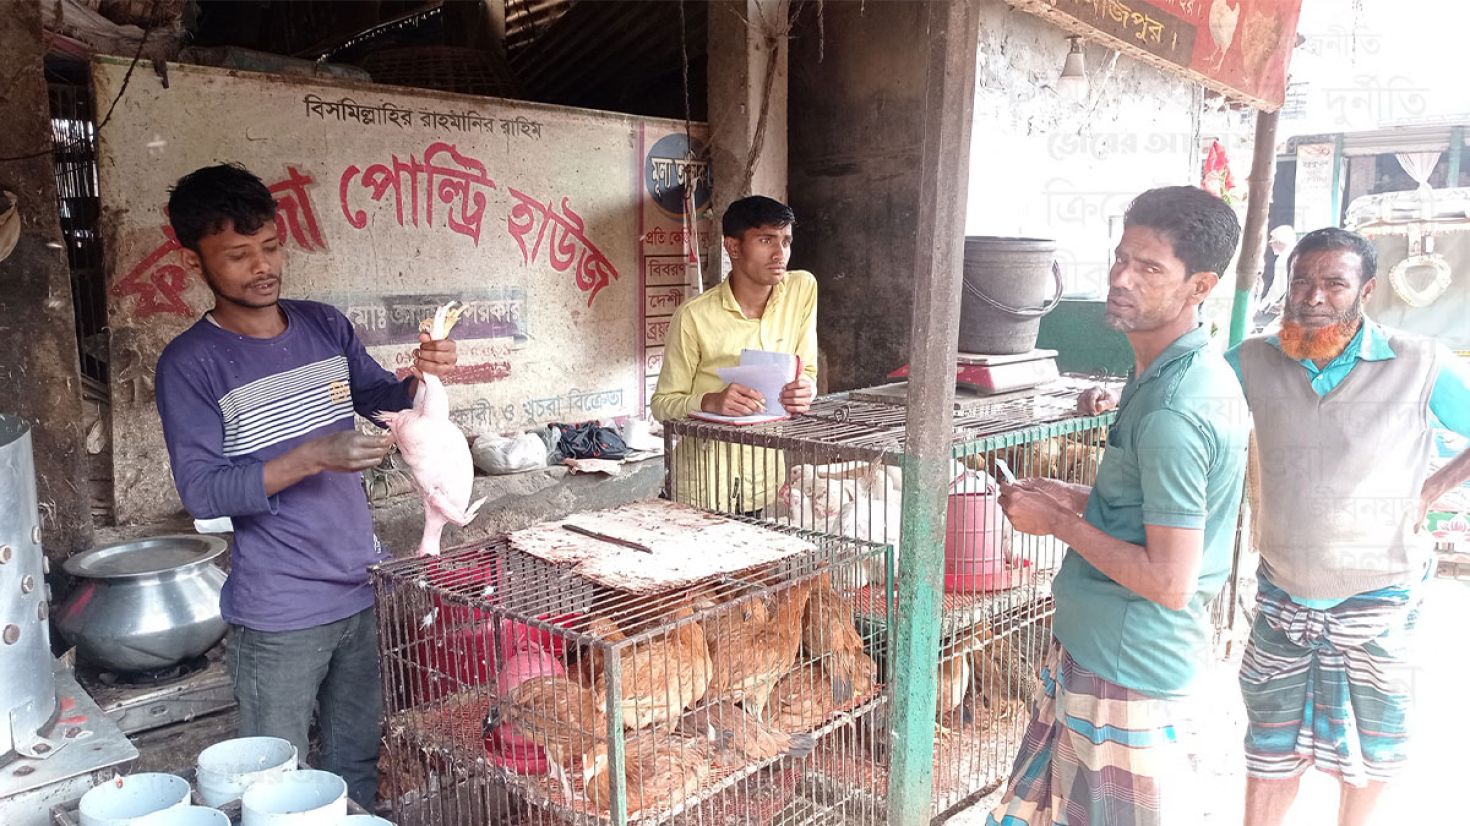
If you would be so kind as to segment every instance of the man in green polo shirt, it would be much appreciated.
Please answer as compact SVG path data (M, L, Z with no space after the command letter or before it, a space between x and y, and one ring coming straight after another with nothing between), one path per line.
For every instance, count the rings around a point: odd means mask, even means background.
M1206 606L1227 580L1244 473L1249 422L1239 382L1197 322L1198 308L1218 282L1240 239L1239 221L1224 202L1193 186L1145 191L1129 207L1109 278L1106 324L1126 334L1136 359L1093 487L1031 478L1003 489L1001 503L1015 530L1056 537L1070 546L1054 582L1053 642L1040 671L1041 691L1006 793L987 822L1001 826L1120 824L1140 826L1197 823L1187 748L1180 742L1181 703L1208 654L1209 628Z

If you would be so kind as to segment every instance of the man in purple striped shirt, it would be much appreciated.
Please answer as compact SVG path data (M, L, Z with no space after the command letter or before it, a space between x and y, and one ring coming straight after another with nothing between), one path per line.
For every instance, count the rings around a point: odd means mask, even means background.
M169 199L169 218L186 264L213 290L216 306L166 347L157 365L156 396L176 485L185 506L195 518L231 517L235 532L230 571L220 603L230 629L226 648L241 716L241 736L273 735L291 741L305 760L314 705L321 737L321 766L345 777L352 798L370 809L376 797L381 708L376 622L367 568L385 557L375 537L359 471L378 465L392 445L389 436L357 433L353 416L411 407L416 376L400 381L370 358L342 313L321 303L280 299L283 256L276 230L274 198L260 179L238 165L202 167L178 181ZM424 335L415 353L414 372L442 375L457 362L453 341L431 341Z

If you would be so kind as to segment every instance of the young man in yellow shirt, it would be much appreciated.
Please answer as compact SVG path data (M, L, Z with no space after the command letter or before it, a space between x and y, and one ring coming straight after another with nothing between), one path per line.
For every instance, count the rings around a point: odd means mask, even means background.
M802 374L783 388L780 400L783 407L795 416L807 411L814 396L817 371L817 283L811 272L787 270L796 216L788 206L767 197L753 196L733 202L722 217L724 244L732 269L722 283L684 305L673 316L666 340L663 365L651 404L654 417L661 421L683 418L698 410L737 417L761 412L766 402L754 389L721 381L716 369L737 365L744 348L794 353L801 359ZM754 512L769 505L785 474L778 452L748 448L717 453L711 444L684 447L675 457L676 499L725 511Z

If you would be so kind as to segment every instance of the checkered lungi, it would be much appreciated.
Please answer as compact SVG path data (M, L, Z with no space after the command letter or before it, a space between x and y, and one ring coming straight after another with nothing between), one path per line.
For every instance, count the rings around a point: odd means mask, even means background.
M1241 663L1240 682L1249 722L1245 743L1247 775L1267 780L1297 777L1311 764L1353 786L1392 779L1406 758L1408 716L1410 708L1414 633L1425 587L1419 582L1371 591L1324 610L1302 606L1261 574L1257 616Z
M1199 802L1194 792L1192 761L1175 727L1182 722L1183 705L1178 701L1155 698L1110 682L1078 665L1053 639L1040 673L1041 692L1002 800L990 814L986 826L1096 826L1120 824L1131 826L1166 826L1198 822Z

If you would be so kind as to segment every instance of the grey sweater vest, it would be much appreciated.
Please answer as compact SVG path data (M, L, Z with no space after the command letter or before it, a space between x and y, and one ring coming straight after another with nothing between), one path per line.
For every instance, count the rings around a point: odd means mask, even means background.
M1384 330L1396 358L1378 361L1358 361L1346 377L1323 398L1317 395L1304 368L1260 337L1242 342L1240 354L1244 391L1253 416L1261 469L1260 552L1267 577L1294 596L1312 599L1341 598L1421 578L1433 552L1431 537L1416 531L1420 495L1432 446L1427 404L1438 369L1437 350L1431 341Z

